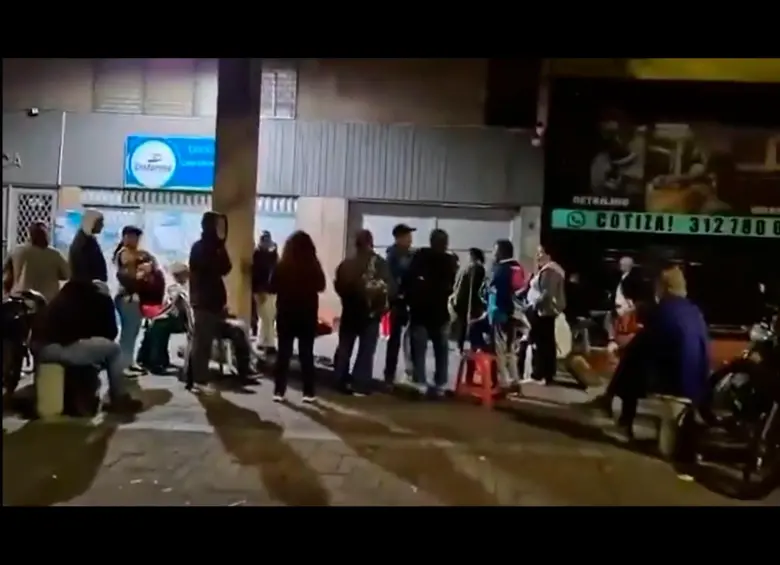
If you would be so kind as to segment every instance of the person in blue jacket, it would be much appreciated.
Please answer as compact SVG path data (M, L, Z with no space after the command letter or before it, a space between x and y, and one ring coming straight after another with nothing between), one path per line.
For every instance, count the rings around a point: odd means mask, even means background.
M513 244L507 239L497 240L494 249L494 264L491 278L488 284L487 317L493 332L494 347L498 366L499 379L502 386L513 386L519 384L516 341L520 338L516 314L517 308L517 295L526 285L526 276L524 268L513 256L514 252Z

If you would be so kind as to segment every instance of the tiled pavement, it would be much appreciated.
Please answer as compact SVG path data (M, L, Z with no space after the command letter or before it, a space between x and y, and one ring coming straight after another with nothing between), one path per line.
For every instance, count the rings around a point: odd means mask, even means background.
M287 405L272 404L267 381L250 389L197 396L187 393L173 377L145 377L140 380L147 409L131 423L118 423L102 417L91 423L27 423L4 417L3 456L3 504L52 505L636 505L692 505L737 504L694 483L680 481L666 463L607 444L521 422L510 415L452 402L429 404L380 395L363 399L339 397L325 393L319 407L302 407L299 392L292 390ZM527 404L551 406L576 400L579 393L562 389L544 389L529 393L541 399ZM776 495L762 503L778 505Z

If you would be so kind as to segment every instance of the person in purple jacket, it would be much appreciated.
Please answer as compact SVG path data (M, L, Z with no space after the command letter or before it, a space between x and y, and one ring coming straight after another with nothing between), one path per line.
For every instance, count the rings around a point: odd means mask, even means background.
M662 269L656 283L657 305L650 311L644 325L627 347L605 394L588 404L612 417L612 400L618 396L622 401L621 412L618 422L619 432L622 437L629 440L633 437L633 423L636 416L638 400L649 392L679 396L697 403L706 392L710 368L710 348L708 328L701 310L688 299L685 278L678 266Z

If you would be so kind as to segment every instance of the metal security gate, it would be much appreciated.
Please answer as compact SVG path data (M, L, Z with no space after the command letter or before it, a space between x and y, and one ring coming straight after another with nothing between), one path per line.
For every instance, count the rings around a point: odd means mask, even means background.
M4 247L10 250L19 245L27 242L29 235L29 227L36 222L40 222L49 227L51 238L53 231L57 207L58 191L54 188L26 188L9 186L4 188L3 195L3 209L8 211L7 221L5 222Z

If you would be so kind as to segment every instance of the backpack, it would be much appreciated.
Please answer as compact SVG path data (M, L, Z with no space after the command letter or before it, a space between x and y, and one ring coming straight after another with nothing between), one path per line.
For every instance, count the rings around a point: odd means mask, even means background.
M367 302L369 313L372 318L379 317L387 311L389 306L389 290L387 284L378 274L376 266L377 256L373 255L369 261L366 270L362 276L363 291Z

